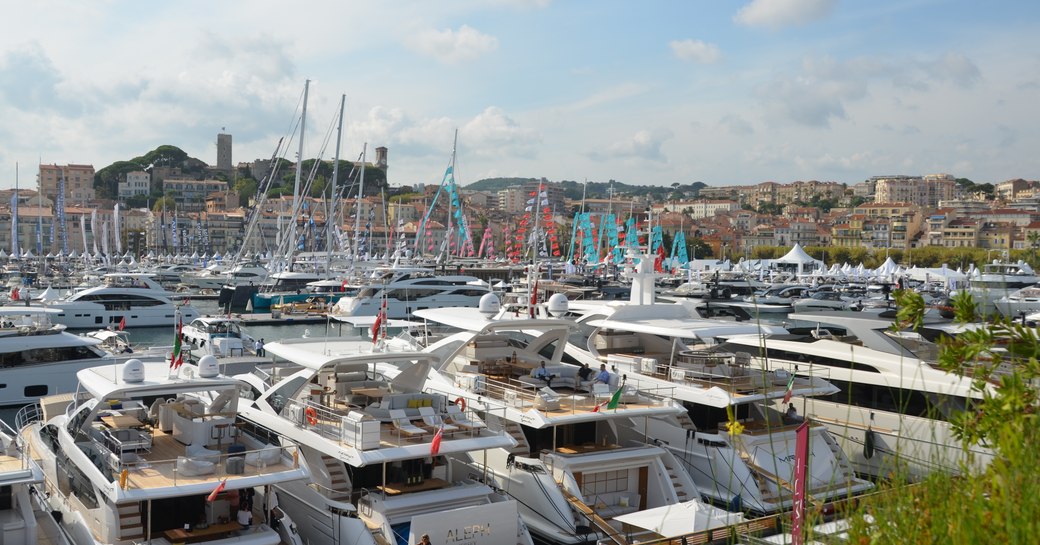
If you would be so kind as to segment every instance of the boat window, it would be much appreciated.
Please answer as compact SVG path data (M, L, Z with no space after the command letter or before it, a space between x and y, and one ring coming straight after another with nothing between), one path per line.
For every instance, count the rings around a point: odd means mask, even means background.
M849 382L829 379L830 382L842 390L825 398L831 401L861 407L866 409L898 413L906 415L947 421L956 413L970 407L970 403L962 397L924 393L914 390L867 384Z
M91 346L83 345L79 346L73 346L31 349L17 352L0 353L0 368L13 367L34 364L38 364L101 358L105 354Z
M87 509L95 509L99 507L93 486L91 482L79 467L66 460L66 466L68 478L68 484L70 492L78 498Z
M280 414L289 401L308 379L303 376L298 376L275 388L268 398L268 402L276 413Z

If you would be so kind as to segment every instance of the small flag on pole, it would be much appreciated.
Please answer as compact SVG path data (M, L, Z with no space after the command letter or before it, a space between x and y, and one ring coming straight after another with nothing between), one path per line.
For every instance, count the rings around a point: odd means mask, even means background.
M126 327L126 323L125 316L122 316L118 327L119 331L123 331Z
M223 479L213 491L207 496L206 500L209 502L214 502L220 494L222 492L223 492L226 486L227 478Z
M182 321L178 319L178 324L175 337L175 341L171 358L170 367L175 370L179 368L183 362L181 337L182 335Z
M431 456L436 456L438 455L443 436L443 426L439 427L431 442L431 446L430 453Z
M782 403L785 404L789 403L792 397L795 377L795 374L792 372L789 379L786 389L785 395Z

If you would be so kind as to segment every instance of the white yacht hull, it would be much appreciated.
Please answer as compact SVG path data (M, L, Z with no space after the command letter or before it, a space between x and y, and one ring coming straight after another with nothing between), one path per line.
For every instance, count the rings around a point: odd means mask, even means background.
M966 450L956 437L950 424L944 421L871 410L845 404L810 398L793 398L794 405L816 422L826 425L839 444L858 473L879 477L889 477L902 471L911 479L918 479L936 470L957 472L962 467L984 468L993 459L993 452L983 446L973 446ZM867 448L867 430L872 434L872 449Z
M400 301L392 298L387 300L387 318L392 319L409 319L413 312L419 310L452 307L477 307L481 297L447 294L409 301ZM375 316L380 310L382 301L375 298L343 297L335 306L334 311L336 316Z
M125 327L174 327L178 309L170 305L160 305L119 310L109 310L100 304L84 302L57 302L48 307L59 309L60 313L50 316L53 322L65 325L68 329L95 329L118 325L125 317ZM200 315L192 306L180 306L180 317L185 323Z
M121 360L117 359L87 359L83 360L39 364L6 368L0 368L0 382L4 387L0 389L0 406L17 406L37 402L41 396L75 392L78 384L76 374L80 370L101 365L108 365Z

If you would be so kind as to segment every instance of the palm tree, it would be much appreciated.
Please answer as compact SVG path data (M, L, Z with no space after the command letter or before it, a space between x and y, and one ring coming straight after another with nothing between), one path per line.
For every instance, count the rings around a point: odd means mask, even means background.
M1036 261L1036 252L1038 247L1040 247L1040 231L1034 231L1027 232L1026 238L1030 244L1030 250L1031 260L1035 265Z

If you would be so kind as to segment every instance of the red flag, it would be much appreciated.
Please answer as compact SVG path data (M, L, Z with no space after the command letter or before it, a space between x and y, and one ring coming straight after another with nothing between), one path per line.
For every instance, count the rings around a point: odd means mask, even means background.
M809 425L808 421L804 421L796 430L794 481L793 507L791 516L792 524L792 545L801 545L804 541L804 527L807 471L808 453L808 431Z
M378 334L380 327L382 319L382 313L380 310L377 315L372 327L371 331L372 337L372 342L376 343L378 338Z
M208 502L212 502L216 500L216 499L225 488L226 486L227 477L225 479L221 481L215 489L208 495L206 499Z
M123 316L120 321L119 324L118 328L121 332L122 331L124 330L126 325L125 316Z
M431 442L430 456L437 456L439 452L440 447L443 435L443 427L439 427L437 431Z
M593 413L599 412L599 410L602 405L603 404L598 404L596 405L595 405L591 412L595 412Z
M19 289L18 287L14 287L11 292L11 299L15 301L19 300Z

